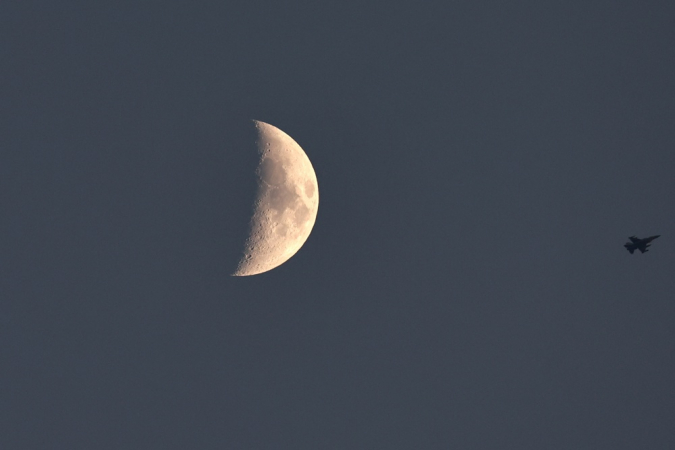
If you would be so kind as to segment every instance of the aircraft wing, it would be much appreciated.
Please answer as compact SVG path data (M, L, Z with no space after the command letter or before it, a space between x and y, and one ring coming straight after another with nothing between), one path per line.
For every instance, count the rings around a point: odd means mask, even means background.
M628 238L634 243L636 243L640 241L640 239L635 236L632 236Z
M642 252L640 253L644 253L648 251L648 249L643 245L644 246L639 246L638 249Z

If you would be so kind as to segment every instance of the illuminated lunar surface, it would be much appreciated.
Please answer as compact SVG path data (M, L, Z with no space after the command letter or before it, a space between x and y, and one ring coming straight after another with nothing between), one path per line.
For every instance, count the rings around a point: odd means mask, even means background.
M245 244L244 251L233 276L247 276L266 272L284 263L300 249L307 239L314 225L318 208L318 185L314 170L307 156L300 146L289 136L278 128L260 121L254 121L257 132L257 148L260 158L256 173L258 185L253 215L251 219L249 234Z

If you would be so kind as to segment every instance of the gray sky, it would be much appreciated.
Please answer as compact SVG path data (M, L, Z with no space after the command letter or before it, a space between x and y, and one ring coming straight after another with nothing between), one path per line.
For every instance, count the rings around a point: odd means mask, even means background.
M0 8L0 401L0 447L11 449L571 449L675 448L674 224L675 160L675 31L673 2L548 1L329 2L45 2L3 2ZM321 202L314 231L296 256L270 273L241 279L227 276L250 204L249 156L239 126L254 118L283 129L305 149L318 175ZM621 245L632 235L663 234L648 254L629 255Z

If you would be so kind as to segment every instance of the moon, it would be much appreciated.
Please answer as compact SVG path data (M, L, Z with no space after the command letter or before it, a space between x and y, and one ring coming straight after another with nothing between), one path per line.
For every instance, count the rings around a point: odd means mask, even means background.
M315 222L318 209L319 197L317 179L310 160L300 146L289 136L281 130L264 122L254 121L256 129L256 145L259 157L258 166L255 173L257 181L257 192L243 253L233 276L246 276L258 274L274 269L288 260L302 247L311 232Z

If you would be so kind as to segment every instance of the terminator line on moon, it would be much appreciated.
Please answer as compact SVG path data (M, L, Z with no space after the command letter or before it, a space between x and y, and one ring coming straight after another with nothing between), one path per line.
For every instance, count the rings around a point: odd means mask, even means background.
M314 170L308 157L299 145L289 136L278 128L264 122L254 121L257 132L257 147L260 158L256 173L258 184L253 216L250 222L249 234L245 244L244 251L233 276L247 276L266 272L284 263L300 249L308 237L314 225L318 208L318 185Z

